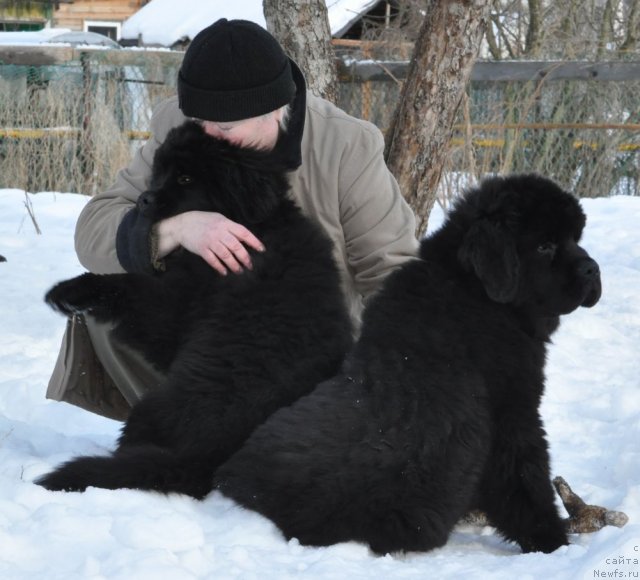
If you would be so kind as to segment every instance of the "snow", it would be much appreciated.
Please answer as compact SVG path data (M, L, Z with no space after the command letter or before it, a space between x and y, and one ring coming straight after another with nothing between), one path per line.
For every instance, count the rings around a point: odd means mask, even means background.
M75 31L65 28L46 28L36 31L0 32L0 45L21 46L55 45L60 46L77 46L81 45L85 48L98 49L114 48L119 50L120 46L117 42L101 34L83 31Z
M173 580L202 579L394 579L433 578L498 579L585 579L617 576L637 579L640 569L640 358L637 353L640 342L640 197L617 197L582 201L589 218L583 244L600 263L603 272L604 298L592 309L583 309L565 318L551 348L548 365L548 387L542 410L551 446L553 473L563 476L585 501L626 512L631 520L623 529L608 527L592 535L571 536L572 544L550 555L520 553L518 548L502 541L491 529L458 529L444 548L425 554L372 556L364 546L351 542L325 548L301 547L296 540L286 542L272 523L215 493L202 502L179 496L165 496L129 490L110 491L90 488L85 494L49 492L31 483L35 478L76 454L104 453L112 447L120 425L65 404L44 400L46 385L56 357L65 321L42 303L43 294L54 282L82 273L73 249L72 234L76 216L88 198L77 194L48 192L29 195L42 234L37 236L25 205L24 191L0 190L0 252L9 260L0 267L0 577L12 580L133 579ZM441 211L436 207L431 228L441 221Z
M122 30L122 39L134 39L141 37L143 44L169 46L184 38L192 39L197 33L220 18L250 20L266 28L261 0L179 0L152 0L123 23ZM364 12L376 4L377 0L326 0L331 36L338 37Z
M0 41L4 44L16 45L29 44L40 44L47 41L56 36L63 34L69 33L72 31L67 28L45 28L38 31L0 32Z

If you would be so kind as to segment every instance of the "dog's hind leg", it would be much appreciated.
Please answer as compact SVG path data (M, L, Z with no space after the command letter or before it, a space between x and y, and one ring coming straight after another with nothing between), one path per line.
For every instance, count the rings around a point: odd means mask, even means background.
M121 434L118 440L118 450L122 450L128 446L153 445L161 447L170 447L183 430L181 423L183 399L165 387L155 391L148 391L142 399L132 409L130 414L122 428Z
M420 509L410 512L406 511L384 510L377 515L350 514L348 509L341 514L318 513L309 517L306 521L296 521L289 517L279 520L277 514L268 514L278 525L288 539L295 538L303 545L326 546L348 541L358 541L367 544L375 554L382 555L390 553L416 551L428 551L442 546L446 543L452 527L425 517Z
M84 491L88 487L111 489L129 488L166 493L182 493L198 499L204 498L212 489L212 469L206 457L186 457L175 454L172 450L150 445L129 447L125 450L106 457L82 457L74 459L62 465L50 473L36 480L35 483L52 491Z

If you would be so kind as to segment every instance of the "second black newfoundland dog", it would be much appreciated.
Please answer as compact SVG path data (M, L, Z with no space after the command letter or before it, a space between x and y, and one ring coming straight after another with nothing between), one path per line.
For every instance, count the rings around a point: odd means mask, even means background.
M568 541L554 501L546 439L538 409L543 392L546 345L559 323L559 316L596 303L602 293L598 265L578 243L586 220L577 200L548 180L533 175L490 179L458 202L442 228L422 243L418 258L394 273L365 312L361 336L341 373L289 407L276 412L217 473L213 485L225 495L273 520L288 538L295 537L303 544L326 545L349 540L365 541L376 553L428 550L443 545L457 521L470 509L481 509L504 537L519 544L524 551L551 552Z

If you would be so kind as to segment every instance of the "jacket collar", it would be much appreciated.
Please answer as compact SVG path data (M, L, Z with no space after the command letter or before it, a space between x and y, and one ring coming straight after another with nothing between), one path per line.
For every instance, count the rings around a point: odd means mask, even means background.
M286 132L282 132L272 152L274 160L282 163L286 169L292 171L298 168L302 163L301 145L305 121L306 111L306 84L303 73L294 61L290 59L292 74L296 87L296 93L291 104L291 110Z

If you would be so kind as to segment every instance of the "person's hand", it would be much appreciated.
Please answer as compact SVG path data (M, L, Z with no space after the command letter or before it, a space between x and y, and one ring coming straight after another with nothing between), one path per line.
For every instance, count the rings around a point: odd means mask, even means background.
M247 246L258 251L264 251L264 245L245 227L228 219L219 213L195 211L191 211L180 214L159 222L156 226L156 230L158 237L158 257L162 258L180 246L195 254L199 255L219 273L225 275L230 271L234 273L241 273L244 267L251 270L252 266Z

